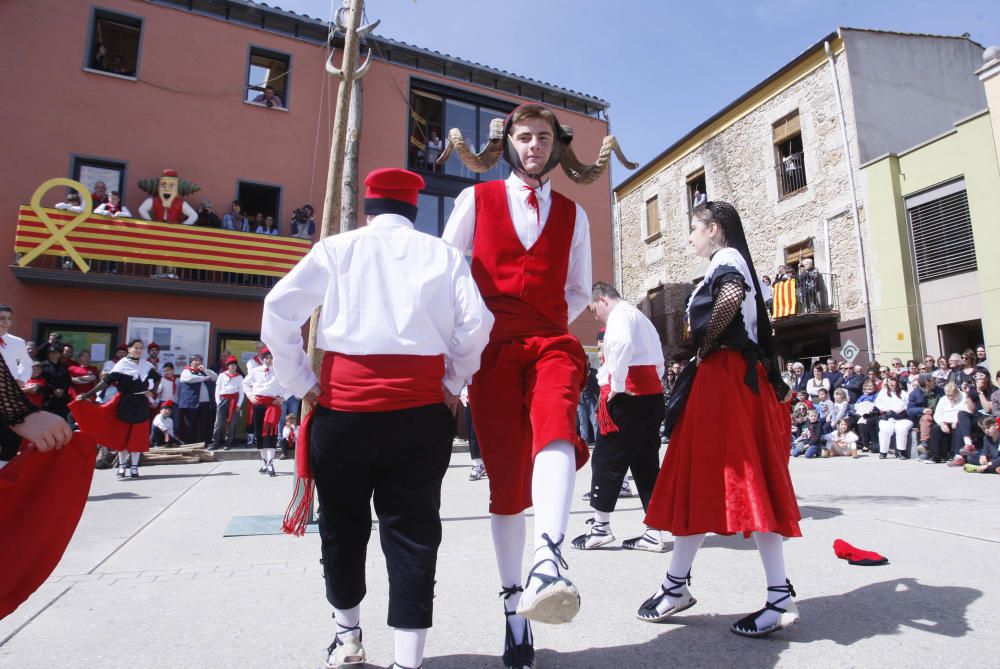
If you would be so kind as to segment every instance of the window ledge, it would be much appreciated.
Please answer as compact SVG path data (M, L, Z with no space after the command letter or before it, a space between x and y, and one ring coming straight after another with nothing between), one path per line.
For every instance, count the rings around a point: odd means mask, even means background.
M647 236L644 240L647 244L651 243L662 237L662 231L653 233L652 235Z
M790 199L804 193L809 191L808 185L799 189L783 195L778 198L779 202Z
M278 111L287 113L289 111L287 107L269 107L265 104L251 101L244 100L242 104L254 107L266 109L270 111Z
M83 71L90 73L128 81L138 82L138 76L123 75L112 72L91 68L84 66Z

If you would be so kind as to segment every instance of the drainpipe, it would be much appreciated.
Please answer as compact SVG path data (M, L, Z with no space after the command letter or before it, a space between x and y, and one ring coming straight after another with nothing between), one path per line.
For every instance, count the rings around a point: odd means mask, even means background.
M832 255L830 241L830 231L829 218L824 218L824 242L826 246L825 272L828 276L832 276Z
M834 90L838 108L851 200L851 206L854 223L862 293L862 299L865 310L865 326L870 359L874 359L875 353L871 311L868 288L868 280L863 247L853 166L846 120L840 86L835 67L835 62L829 41L824 41L824 48L830 65Z

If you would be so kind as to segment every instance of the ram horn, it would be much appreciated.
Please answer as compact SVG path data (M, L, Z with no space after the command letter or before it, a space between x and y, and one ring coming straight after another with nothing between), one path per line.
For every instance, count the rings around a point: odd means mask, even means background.
M467 145L464 137L458 128L454 128L449 131L444 149L436 162L442 165L447 162L453 150L457 154L462 163L472 171L478 173L485 173L494 167L501 157L503 150L504 118L495 118L490 122L489 133L489 139L482 151L477 154L472 152Z
M607 168L613 153L623 165L629 169L636 169L639 164L630 161L625 157L616 138L612 134L604 138L596 162L590 165L582 163L576 156L571 144L573 137L573 130L567 126L562 126L564 136L562 150L561 165L564 171L570 179L577 183L585 185L596 181Z
M369 47L368 53L365 59L355 72L352 79L360 79L367 73L370 68L372 59L372 51ZM331 51L326 63L326 71L344 81L344 74L342 69L337 67L333 63L333 59L335 52Z

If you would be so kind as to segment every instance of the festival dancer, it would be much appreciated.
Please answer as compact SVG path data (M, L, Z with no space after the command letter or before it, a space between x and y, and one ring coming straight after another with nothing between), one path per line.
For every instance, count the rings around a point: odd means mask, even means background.
M608 377L608 394L602 392L598 411L599 437L591 460L592 478L590 502L595 514L588 522L590 530L571 541L574 548L585 550L600 548L614 541L610 523L627 471L631 468L643 508L647 509L659 471L660 425L664 416L662 376L664 371L664 360L659 336L650 320L633 306L623 301L617 290L607 282L594 283L589 309L598 320L606 324L603 341L604 371ZM665 549L658 531L648 527L642 535L622 541L623 548L661 552Z
M470 153L458 129L452 129L441 163L454 151L476 173L490 170L502 154L514 171L506 180L483 182L460 193L442 237L464 254L471 250L472 273L496 322L469 395L473 418L489 480L491 524L506 619L504 662L507 667L533 667L533 639L528 619L551 624L570 622L580 608L579 589L560 571L569 568L560 552L568 521L575 472L590 456L576 429L576 409L588 366L581 343L569 331L569 325L590 303L591 263L589 222L583 208L553 189L547 174L559 164L574 181L590 184L605 170L612 149L622 156L613 137L606 138L597 164L582 166L571 148L572 135L547 108L529 103L513 110L501 127L492 124L488 146L478 155ZM525 509L534 505L534 563L523 582L522 561L526 535Z
M130 457L132 459L127 478L138 479L141 453L149 451L151 427L151 407L155 406L155 397L152 391L159 375L148 360L142 359L144 344L139 338L128 343L127 356L119 360L107 374L103 374L100 382L90 390L78 396L71 406L72 413L83 431L97 435L100 444L119 453L118 478L124 480ZM118 389L114 397L103 405L98 405L88 400L107 386L114 386Z
M260 353L262 364L253 368L243 380L243 391L250 403L256 442L262 462L259 472L274 477L276 473L273 465L280 428L281 403L288 393L282 385L273 369L273 354L265 347Z
M212 438L206 450L213 450L220 448L227 450L231 449L237 423L236 418L239 414L244 398L243 377L240 372L237 358L230 355L225 362L226 369L218 374L215 395L217 409Z
M753 535L764 566L767 586L766 606L732 624L731 631L744 636L760 637L794 624L799 618L793 599L795 593L785 571L782 537L798 537L800 516L788 468L790 431L786 402L790 394L773 359L772 331L738 212L726 202L710 202L695 211L688 241L697 255L711 259L703 281L696 287L688 303L688 317L697 354L679 378L667 410L666 426L671 440L646 515L647 525L675 535L670 565L663 583L638 609L639 620L661 622L697 603L688 588L692 563L707 533ZM720 387L728 393L723 403L718 396Z
M366 659L361 632L361 602L365 594L365 555L371 531L371 499L379 520L379 533L389 578L388 624L394 628L395 669L418 669L422 664L427 629L431 627L437 554L442 532L439 512L441 483L449 462L455 426L452 415L444 403L444 388L456 396L476 371L493 323L461 254L437 238L414 230L419 190L425 185L420 175L400 169L377 169L367 176L364 205L368 226L321 240L271 291L265 301L261 333L275 358L275 370L283 384L313 407L301 428L296 453L296 469L303 494L289 506L284 531L301 535L311 506L311 478L315 478L320 510L319 523L327 597L334 610L337 635L328 649L327 669L364 664ZM301 326L320 305L316 346L324 351L321 378L317 379L302 348Z

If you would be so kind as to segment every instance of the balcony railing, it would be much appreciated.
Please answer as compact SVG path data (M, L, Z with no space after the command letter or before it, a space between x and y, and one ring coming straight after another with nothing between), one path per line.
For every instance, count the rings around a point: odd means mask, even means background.
M836 319L839 315L839 288L837 275L817 272L808 275L800 274L792 278L774 282L772 286L772 300L771 311L772 319L775 324L788 324L805 320Z
M780 158L775 168L780 192L780 197L784 198L803 189L807 186L807 182L803 152L798 152Z
M305 239L264 235L141 220L70 213L66 211L22 206L18 214L12 271L21 281L130 290L147 290L184 294L213 295L244 299L259 299L309 251L312 242Z

